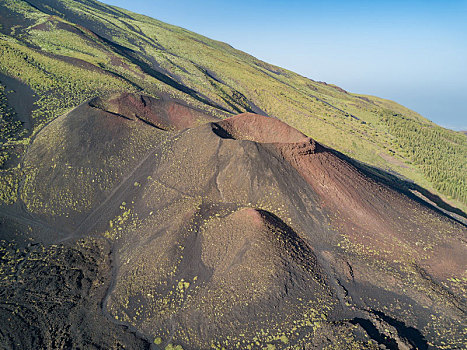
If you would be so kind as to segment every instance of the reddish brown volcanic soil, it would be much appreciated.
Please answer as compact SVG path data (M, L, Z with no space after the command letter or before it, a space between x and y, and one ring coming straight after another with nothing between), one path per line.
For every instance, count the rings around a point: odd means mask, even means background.
M231 138L239 140L248 140L263 143L295 143L307 140L307 136L292 127L277 119L273 118L251 113L243 113L214 124L225 131L227 137L229 134Z
M393 349L463 348L465 344L466 294L466 226L376 174L380 173L318 143L275 118L248 113L220 120L169 97L156 98L129 94L94 99L51 123L38 134L25 157L25 175L18 204L0 208L1 232L26 247L22 250L2 249L1 296L14 295L15 313L8 301L0 303L0 318L13 320L20 331L36 335L24 339L22 348L46 348L53 330L60 330L64 344L85 348L89 346L136 348L140 347L199 349L301 348L306 349L338 348ZM23 320L40 316L40 311L31 305L37 301L47 306L49 288L55 293L67 292L44 312L55 312L53 324L45 320L36 326ZM66 283L36 274L52 263L48 257L67 254L55 270L67 277ZM0 334L0 344L8 349L21 335L12 327ZM69 327L82 311L79 333L87 335L78 339ZM23 258L22 266L9 267L12 254ZM72 314L63 302L68 298L75 300ZM29 279L39 282L20 284ZM13 281L21 287L11 289ZM100 266L94 271L92 261Z
M152 97L130 94L119 94L104 101L101 99L95 99L91 104L93 107L128 118L132 120L136 118L161 129L174 131L194 127L206 122L215 120L218 118L209 117L204 113L181 103L173 101L169 99L156 99Z

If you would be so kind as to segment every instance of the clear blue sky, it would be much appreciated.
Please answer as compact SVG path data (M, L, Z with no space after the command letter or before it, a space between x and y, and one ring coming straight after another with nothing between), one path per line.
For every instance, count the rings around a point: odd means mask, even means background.
M313 79L335 84L351 92L370 94L394 100L416 111L440 125L459 130L467 130L467 0L382 1L344 0L340 1L258 0L217 1L211 0L104 0L104 2L141 13L227 43L260 59L291 70Z

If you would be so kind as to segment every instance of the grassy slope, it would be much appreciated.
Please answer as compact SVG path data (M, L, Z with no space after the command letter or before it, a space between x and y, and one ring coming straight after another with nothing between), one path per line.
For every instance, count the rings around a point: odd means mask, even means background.
M49 121L92 96L117 91L143 91L150 96L163 91L222 116L226 112L261 111L281 119L319 141L363 162L401 174L426 188L445 195L465 211L467 200L466 174L467 139L465 135L441 128L415 113L393 102L373 97L350 94L337 87L314 81L284 69L270 65L227 45L151 18L89 0L76 1L64 0L25 1L1 0L1 32L0 73L17 78L32 88L37 98L32 116L34 122L33 135ZM21 154L30 138L17 132L10 135L5 152ZM11 185L12 172L21 172L18 168L11 169L6 159L3 180L14 193L15 184ZM2 125L14 119L2 114ZM15 200L12 193L8 200Z

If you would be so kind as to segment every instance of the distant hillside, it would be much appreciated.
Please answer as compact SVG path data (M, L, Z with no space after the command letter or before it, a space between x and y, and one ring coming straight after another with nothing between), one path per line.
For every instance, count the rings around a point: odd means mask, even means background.
M4 169L14 167L28 140L49 121L89 98L115 91L139 91L151 95L163 91L220 116L249 111L277 117L319 141L361 161L399 174L430 190L456 199L455 203L465 209L467 201L467 137L433 124L416 113L393 102L374 97L351 94L338 87L306 78L292 72L263 62L224 43L215 41L181 28L166 24L151 18L91 0L1 0L0 5L1 38L0 69L0 103L3 146L0 159ZM21 94L21 101L27 101L27 107L20 107L16 94Z

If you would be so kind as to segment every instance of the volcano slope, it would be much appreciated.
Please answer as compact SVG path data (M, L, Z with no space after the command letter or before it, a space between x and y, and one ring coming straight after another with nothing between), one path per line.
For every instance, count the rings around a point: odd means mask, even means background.
M25 246L17 251L3 246L0 317L5 321L0 328L0 343L5 348L27 348L105 347L185 349L232 348L377 348L400 349L462 348L465 344L466 278L466 227L418 199L382 181L372 172L275 118L246 113L221 120L165 96L156 98L134 94L119 94L91 100L50 123L36 136L24 159L25 174L20 189L20 201L0 209L2 235ZM66 280L50 279L44 271L49 266ZM58 316L43 320L43 309ZM23 333L33 334L28 338L20 338Z

